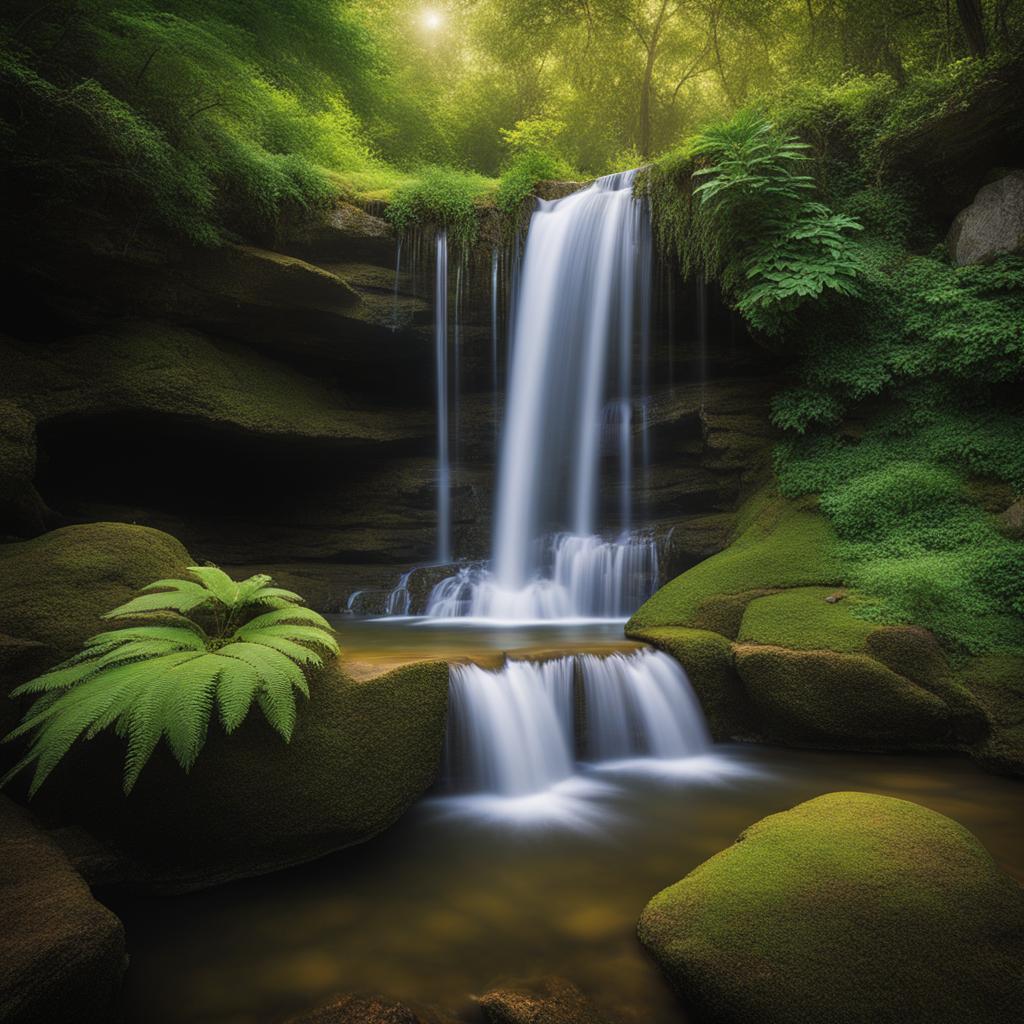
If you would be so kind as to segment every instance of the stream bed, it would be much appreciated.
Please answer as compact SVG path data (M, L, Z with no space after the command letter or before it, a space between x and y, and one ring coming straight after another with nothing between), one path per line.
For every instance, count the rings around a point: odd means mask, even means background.
M473 997L507 981L558 973L579 984L601 1010L622 1024L669 1024L686 1018L635 937L636 920L649 897L734 841L743 829L764 816L826 792L851 789L904 797L949 815L973 830L1003 867L1024 881L1024 792L1017 782L984 773L965 759L794 751L743 745L714 745L708 753L681 759L638 758L581 766L577 773L539 794L513 797L438 792L427 796L387 833L359 847L287 871L178 897L117 897L111 904L125 923L131 962L127 977L127 1019L134 1024L273 1024L344 992L365 992L436 1008L458 1019L479 1020ZM492 662L508 649L578 650L622 644L621 622L503 630L424 626L407 619L405 623L342 625L342 641L363 659L433 649L437 656Z

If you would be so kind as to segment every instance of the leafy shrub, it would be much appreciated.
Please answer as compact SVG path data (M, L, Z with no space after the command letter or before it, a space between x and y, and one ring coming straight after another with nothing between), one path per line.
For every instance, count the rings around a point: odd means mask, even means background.
M538 182L548 180L571 180L575 173L564 160L552 153L542 150L529 150L518 154L507 164L501 175L495 195L495 201L499 210L506 215L516 215L522 203L533 191Z
M478 231L478 223L476 201L488 189L489 181L478 175L451 168L432 166L423 169L412 179L395 190L387 210L387 217L399 232L418 226L434 230L446 230L451 241L463 246L472 246Z
M884 536L905 527L909 520L932 522L944 519L961 500L962 488L956 476L948 470L927 464L895 462L855 477L843 487L823 494L820 503L822 510L829 515L838 535L843 538L858 539Z
M858 294L858 280L864 268L849 233L861 229L858 221L811 198L815 183L807 171L809 145L778 129L760 113L748 110L735 115L731 120L708 127L689 142L681 161L680 154L658 163L645 181L651 195L656 234L662 246L673 244L683 252L684 274L696 270L719 280L749 323L768 333L778 333L786 319L807 300L817 300L827 294L847 296ZM664 188L651 188L654 181L667 176L677 181L682 167L689 169L692 183L688 196L666 199ZM679 210L680 202L689 202L689 211Z
M29 752L0 780L2 786L28 766L36 764L29 792L34 794L79 737L91 739L109 727L128 741L123 788L130 792L162 735L181 766L188 772L203 748L214 705L226 734L238 729L255 701L271 726L287 741L291 737L296 717L295 690L308 698L307 670L322 667L322 652L337 653L337 644L325 619L301 605L299 595L271 585L270 576L256 575L238 584L213 566L189 568L198 581L158 579L135 598L105 614L106 619L133 619L137 622L87 639L82 651L43 675L13 690L12 696L37 695L21 723L4 741L31 734Z

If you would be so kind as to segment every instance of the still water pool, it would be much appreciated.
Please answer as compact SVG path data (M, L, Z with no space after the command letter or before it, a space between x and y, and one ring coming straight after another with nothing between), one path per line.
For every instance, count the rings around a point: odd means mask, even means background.
M371 992L442 1010L458 1019L477 1020L473 997L504 981L557 973L574 981L610 1016L626 1024L667 1024L685 1019L670 992L634 937L636 920L648 898L733 841L745 827L764 816L826 792L851 789L909 798L959 820L976 833L1001 865L1024 881L1024 785L981 772L965 759L800 752L750 746L716 746L710 755L676 761L631 761L592 766L543 794L515 799L437 794L426 797L390 831L363 846L284 872L185 896L112 900L126 924L131 963L128 975L128 1019L135 1024L272 1024L345 991ZM568 637L550 630L486 637L471 631L392 629L382 647L373 627L351 625L347 641L362 657L405 657L424 644L445 655L492 657L495 651L621 643L621 625L585 629Z

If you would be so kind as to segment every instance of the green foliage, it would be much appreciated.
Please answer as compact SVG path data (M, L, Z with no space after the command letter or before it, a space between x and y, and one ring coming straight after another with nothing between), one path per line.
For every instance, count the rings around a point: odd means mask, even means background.
M849 653L863 651L867 637L878 627L852 614L857 595L847 595L831 604L825 599L834 593L834 588L799 587L755 598L746 607L737 638L740 642L775 645L797 650L826 650Z
M28 0L11 0L0 16L0 130L7 141L3 163L25 195L41 194L65 213L81 208L106 215L130 234L142 226L173 232L201 244L216 244L226 233L266 230L288 207L316 207L339 192L339 176L391 175L373 155L355 106L367 103L379 64L365 29L347 5L298 0L285 12L268 0L241 5L225 0L199 5L192 0L62 0L41 6Z
M548 180L572 180L576 175L565 161L550 152L540 149L523 151L514 156L502 172L495 195L495 203L501 212L510 216L518 214L522 204L532 193L538 182Z
M684 274L695 272L719 279L739 310L754 327L777 334L798 307L828 295L857 295L863 267L850 233L861 229L855 219L811 198L815 182L808 172L808 146L790 133L779 130L758 111L746 110L699 133L678 153L655 164L644 183L651 197L656 236L663 250L680 255ZM685 194L677 194L680 174L688 171L693 183Z
M490 182L481 176L451 168L434 166L422 169L415 177L395 190L387 210L387 217L400 233L409 230L415 226L436 231L446 229L450 241L465 248L473 244L478 231L477 200L489 190Z
M272 586L270 576L257 575L237 584L218 568L189 567L197 581L164 578L144 587L142 593L104 615L109 619L132 619L137 623L91 636L80 653L11 692L13 697L32 695L36 698L21 723L4 741L30 734L32 741L28 752L0 781L1 786L34 762L30 793L34 794L78 738L91 739L110 727L127 742L124 788L128 794L162 736L181 766L188 772L203 748L214 706L225 732L231 733L241 724L255 701L271 726L287 741L291 736L296 716L295 690L308 698L307 670L323 667L322 651L337 653L337 644L325 619L301 604L298 594Z

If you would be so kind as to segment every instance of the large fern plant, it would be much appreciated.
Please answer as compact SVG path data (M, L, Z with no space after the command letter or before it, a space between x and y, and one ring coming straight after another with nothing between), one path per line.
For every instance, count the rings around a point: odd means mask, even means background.
M779 330L788 314L806 300L819 298L825 294L856 295L864 267L850 233L861 230L859 222L813 199L814 181L806 172L808 146L755 112L745 111L722 124L711 126L694 139L690 153L703 164L694 173L694 197L698 199L697 245L705 272L721 278L726 290L734 295L737 308L752 325L770 333Z
M226 733L234 732L255 702L272 727L286 740L290 740L296 719L296 692L309 697L307 671L322 667L324 654L339 651L329 625L319 614L303 606L299 595L272 585L270 576L258 575L237 583L217 567L190 567L195 580L163 579L149 585L135 598L105 614L106 619L132 619L133 623L89 638L80 653L13 691L11 696L38 695L19 726L4 741L28 735L33 738L27 754L0 780L0 786L34 763L30 794L34 794L78 738L91 739L110 726L128 742L123 787L128 794L162 736L181 766L189 771L203 747L214 708Z

